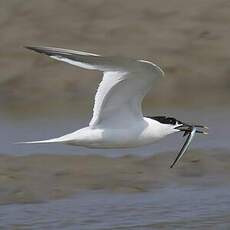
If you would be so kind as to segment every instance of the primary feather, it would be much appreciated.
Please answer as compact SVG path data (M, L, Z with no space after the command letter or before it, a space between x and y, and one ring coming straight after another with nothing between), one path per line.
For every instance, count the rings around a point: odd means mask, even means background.
M142 118L142 113L141 104L144 97L151 88L156 80L163 74L163 71L156 65L150 62L142 60L135 60L130 58L114 57L106 57L99 55L80 51L76 51L49 47L26 47L37 52L45 54L51 57L51 58L84 68L94 70L98 70L103 72L103 78L98 88L95 98L95 102L93 110L93 116L90 122L89 126L93 128L99 125L109 125L119 127L126 125L129 125L137 120Z

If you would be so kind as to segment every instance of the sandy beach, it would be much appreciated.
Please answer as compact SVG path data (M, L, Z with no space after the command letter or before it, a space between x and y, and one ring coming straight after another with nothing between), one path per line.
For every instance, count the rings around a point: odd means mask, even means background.
M72 196L86 190L90 191L99 190L122 193L138 193L145 192L161 188L173 184L181 187L186 186L216 186L219 184L229 184L230 167L229 164L230 156L228 152L217 150L210 153L199 151L188 152L180 163L173 169L169 169L169 165L176 155L167 153L146 158L134 156L126 156L117 158L113 158L100 156L62 156L38 155L18 157L16 156L6 156L2 155L0 158L0 182L1 186L0 199L0 204L44 202L50 200L64 198Z

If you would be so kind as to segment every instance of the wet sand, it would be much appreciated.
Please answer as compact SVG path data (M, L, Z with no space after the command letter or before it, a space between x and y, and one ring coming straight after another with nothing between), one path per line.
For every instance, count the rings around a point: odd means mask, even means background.
M226 185L230 183L229 179L230 173L230 156L229 151L217 150L211 152L197 151L187 153L179 164L174 169L169 169L169 165L176 155L176 153L165 153L145 158L134 156L127 156L116 158L97 156L44 155L22 156L0 156L0 182L1 186L0 193L0 204L45 202L51 200L65 198L78 194L79 192L101 190L119 193L140 193L162 188L168 186L199 186L199 188L211 186Z

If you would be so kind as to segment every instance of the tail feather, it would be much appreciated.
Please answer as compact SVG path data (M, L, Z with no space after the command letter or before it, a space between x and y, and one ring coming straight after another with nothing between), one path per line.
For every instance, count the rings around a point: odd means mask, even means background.
M61 138L55 138L46 140L35 141L31 141L19 142L13 143L16 144L38 144L53 143L60 143L65 141L61 140L59 139Z

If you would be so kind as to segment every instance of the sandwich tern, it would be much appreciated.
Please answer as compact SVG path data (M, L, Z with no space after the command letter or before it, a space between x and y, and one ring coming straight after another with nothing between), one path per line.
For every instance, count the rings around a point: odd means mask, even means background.
M93 111L93 116L88 126L66 135L59 137L46 140L37 141L21 142L20 143L34 144L35 143L61 143L92 148L125 148L136 147L151 144L170 134L178 132L184 132L184 136L188 136L181 150L170 167L172 168L183 155L187 149L196 133L208 134L205 130L208 127L201 125L191 125L180 121L172 117L161 116L147 117L143 117L141 105L143 98L156 82L159 79L165 75L160 67L150 61L142 60L138 60L122 57L107 57L91 53L50 47L41 47L27 46L28 49L47 55L52 58L61 61L80 67L91 70L98 70L103 72L103 78L97 90Z

